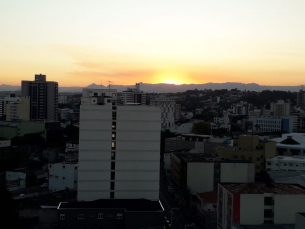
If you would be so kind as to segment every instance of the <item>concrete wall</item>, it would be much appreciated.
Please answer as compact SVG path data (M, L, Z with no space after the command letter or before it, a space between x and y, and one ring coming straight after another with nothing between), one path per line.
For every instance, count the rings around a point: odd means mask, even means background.
M103 198L110 198L111 188L111 182L114 182L114 198L136 198L159 199L159 179L160 151L161 112L159 108L144 106L117 106L115 110L109 105L81 105L80 122L79 166L78 189L78 200L93 200ZM116 122L116 126L115 130L112 129L112 122ZM116 119L112 118L112 112L116 112ZM111 158L111 152L115 152L115 159ZM115 175L114 181L111 177L111 172ZM112 134L115 134L116 138L112 140ZM112 149L112 144L115 144L115 149ZM114 162L115 168L110 167Z
M264 223L264 195L260 194L241 194L240 197L240 224L243 225L259 225Z
M194 162L190 163L190 161L187 166L187 183L188 187L190 187L192 191L201 193L202 192L206 192L213 191L214 177L214 163L208 163Z
M77 187L77 177L78 171L77 169L78 165L76 164L70 164L58 163L56 164L49 164L49 189L56 191L63 190L67 188L72 189L76 189Z
M305 216L298 213L295 215L295 229L304 229L305 221Z
M252 163L221 163L220 176L220 182L229 183L235 183L233 182L243 183L254 182L255 176L255 165Z
M274 223L277 224L294 224L295 222L295 214L298 212L305 212L305 195L275 195L274 198Z

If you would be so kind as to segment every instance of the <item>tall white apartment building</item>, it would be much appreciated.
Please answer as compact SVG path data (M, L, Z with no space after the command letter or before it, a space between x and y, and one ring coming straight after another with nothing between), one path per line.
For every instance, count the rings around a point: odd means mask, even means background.
M152 106L159 107L161 110L161 129L164 130L168 129L172 132L175 128L175 120L174 116L175 110L175 101L170 99L168 99L165 97L160 97L150 101L150 105Z
M285 103L285 101L283 100L278 100L278 102L276 103L271 103L271 110L273 110L274 114L274 116L289 116L290 114L290 105L289 103Z
M146 105L146 93L140 90L140 83L136 83L135 88L127 88L127 90L123 91L122 94L122 100L123 104L132 103L139 103L143 105Z
M134 199L143 198L153 200L159 200L159 175L160 153L160 127L161 113L159 108L139 105L137 104L121 106L117 106L117 94L116 90L100 89L84 89L81 101L80 114L79 162L78 187L78 201L84 201L102 199Z

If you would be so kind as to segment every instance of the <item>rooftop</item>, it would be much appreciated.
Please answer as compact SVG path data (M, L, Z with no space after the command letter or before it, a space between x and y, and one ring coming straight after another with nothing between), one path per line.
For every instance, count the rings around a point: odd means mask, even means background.
M212 192L198 193L198 194L205 204L206 203L217 203L217 191L210 191Z
M220 184L226 189L233 194L260 194L269 193L280 194L301 195L305 195L305 190L301 186L295 185L286 184L272 183L272 185L268 186L264 183L247 183L245 184Z
M270 161L291 161L300 162L305 161L305 156L277 156L272 158L268 158L265 160Z
M58 209L77 209L81 208L94 209L124 209L127 211L162 211L164 210L162 204L158 201L153 201L145 199L101 199L99 200L94 201L74 202L61 202L58 207Z

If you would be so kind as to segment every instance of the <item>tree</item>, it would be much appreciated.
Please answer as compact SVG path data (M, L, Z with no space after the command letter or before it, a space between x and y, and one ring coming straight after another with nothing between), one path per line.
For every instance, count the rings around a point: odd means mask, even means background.
M210 124L205 122L200 122L198 123L194 123L192 129L192 133L204 135L210 135L211 133Z

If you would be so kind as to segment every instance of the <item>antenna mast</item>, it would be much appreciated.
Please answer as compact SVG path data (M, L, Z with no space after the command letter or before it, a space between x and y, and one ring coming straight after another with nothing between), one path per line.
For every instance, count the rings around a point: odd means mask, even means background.
M110 91L110 86L112 82L110 81L108 81L109 85L108 86Z

